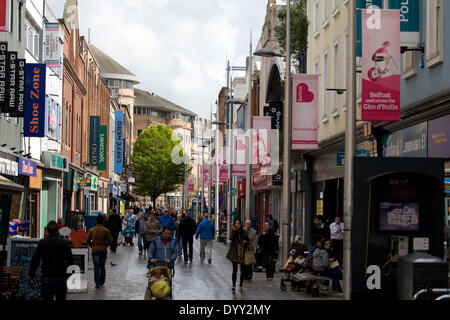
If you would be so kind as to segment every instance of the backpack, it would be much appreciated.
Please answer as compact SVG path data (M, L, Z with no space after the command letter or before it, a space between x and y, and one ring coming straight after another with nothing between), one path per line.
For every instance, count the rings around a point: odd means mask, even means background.
M303 266L306 270L312 270L313 256L313 254L308 254L304 261Z

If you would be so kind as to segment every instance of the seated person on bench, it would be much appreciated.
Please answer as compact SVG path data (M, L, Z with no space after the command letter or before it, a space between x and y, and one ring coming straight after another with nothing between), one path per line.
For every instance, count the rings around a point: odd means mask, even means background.
M343 276L342 271L339 266L336 266L334 262L334 258L330 258L329 252L326 250L330 250L331 242L327 239L323 239L320 244L320 245L314 252L313 257L312 268L315 273L321 276L331 278L333 291L337 292L342 293L342 289L339 280L342 280Z

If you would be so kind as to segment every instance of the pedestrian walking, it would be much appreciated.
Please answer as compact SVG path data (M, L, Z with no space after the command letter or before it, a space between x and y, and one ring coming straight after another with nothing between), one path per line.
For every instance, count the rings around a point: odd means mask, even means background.
M145 222L144 226L145 240L144 250L147 251L149 250L149 248L154 239L155 239L160 235L162 231L162 227L158 220L157 219L156 214L157 213L154 212L150 213L149 220ZM150 253L148 252L148 257L150 256Z
M258 240L258 236L256 230L252 228L252 224L251 220L246 220L245 223L245 229L248 235L249 239L248 248L247 250L251 251L255 256L255 260L256 260L256 256L255 251L257 246ZM253 276L253 268L257 266L255 265L247 265L245 266L246 272L246 280L251 280Z
M266 279L269 281L273 280L273 278L275 271L275 266L278 256L279 249L278 236L272 231L270 223L266 222L264 226L264 230L259 238L258 243L258 249L262 254L263 261L263 265L266 270Z
M166 266L166 264L170 263L174 264L175 261L178 256L179 252L179 247L176 239L172 237L172 230L167 225L163 230L162 235L158 237L151 243L149 251L149 261L157 266Z
M67 278L68 280L67 268L74 264L70 243L59 236L59 229L58 224L54 221L50 221L47 226L48 237L39 241L37 248L32 258L29 272L29 276L32 281L34 280L36 273L42 260L42 284L41 286L43 301L53 301L55 296L57 301L61 301L66 300L67 292Z
M181 237L179 229L179 226L182 218L182 214L180 212L178 215L177 213L175 224L175 239L177 240L179 247L180 252L179 254L179 258L181 258L182 253L182 244Z
M182 243L184 261L186 264L189 260L192 264L193 258L193 237L196 232L197 226L195 221L192 217L190 212L188 210L185 217L181 219L179 229L180 234Z
M343 257L343 250L344 228L344 223L341 222L341 218L336 216L335 221L335 222L330 225L331 240L331 244L333 251L336 256L336 259L340 264L342 267Z
M174 229L175 231L175 225L173 217L170 215L168 210L166 209L163 214L158 219L162 227L169 227L173 233Z
M238 267L240 264L240 276L239 289L242 293L243 289L243 285L245 277L244 259L244 255L247 243L249 242L248 233L243 229L242 222L238 219L236 219L233 225L232 232L230 238L231 242L229 250L227 254L226 258L231 261L233 266L232 281L232 292L235 293L235 288L237 277Z
M88 235L87 241L88 245L92 248L92 255L94 266L94 278L97 290L104 286L105 281L106 277L106 272L105 265L107 257L107 248L111 245L113 241L113 237L110 231L104 225L104 219L103 215L99 215L96 219L96 226L89 230Z
M143 250L145 246L145 232L144 227L145 229L145 223L147 220L144 216L144 215L143 211L139 212L139 218L136 222L135 225L135 234L137 234L138 240L138 247L139 255L143 255Z
M117 247L117 243L119 235L122 231L122 222L120 216L116 213L112 213L109 217L107 221L105 226L108 228L111 234L113 239L111 244L110 249L112 253L116 253Z
M200 260L202 264L207 256L209 265L212 263L212 257L213 241L215 229L213 222L209 220L207 215L204 215L202 220L198 226L196 232L196 240L200 239ZM205 253L206 250L206 255Z

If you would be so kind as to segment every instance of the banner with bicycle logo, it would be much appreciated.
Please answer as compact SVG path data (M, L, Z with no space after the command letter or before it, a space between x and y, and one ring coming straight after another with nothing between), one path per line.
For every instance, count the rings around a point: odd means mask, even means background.
M400 10L389 10L369 9L367 10L362 10L362 34L363 38L362 73L362 121L400 121L401 62L400 43Z

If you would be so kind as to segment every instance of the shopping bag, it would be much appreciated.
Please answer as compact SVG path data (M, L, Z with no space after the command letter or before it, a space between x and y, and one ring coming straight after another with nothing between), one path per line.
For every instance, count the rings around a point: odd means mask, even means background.
M249 250L246 250L244 254L244 264L247 265L251 265L256 264L256 259L255 259L253 251Z

